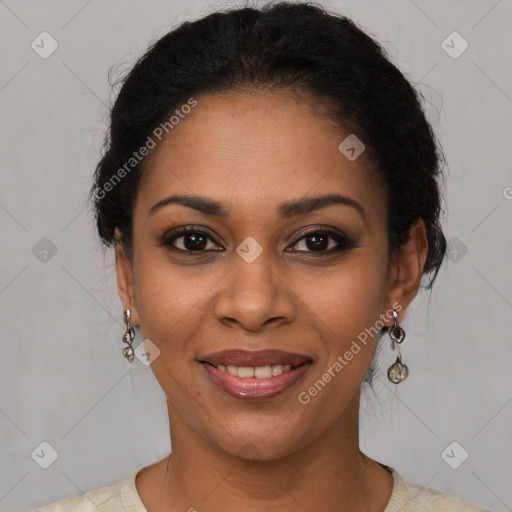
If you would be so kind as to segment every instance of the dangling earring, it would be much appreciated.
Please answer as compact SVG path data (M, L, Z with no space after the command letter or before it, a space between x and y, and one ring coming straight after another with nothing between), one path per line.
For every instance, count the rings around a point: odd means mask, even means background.
M408 367L403 363L401 357L400 348L398 345L398 355L394 364L389 367L387 374L390 381L396 384L401 382L408 377L409 373ZM398 324L398 315L397 311L393 309L394 325L390 329L389 334L394 343L401 344L405 337L405 331Z
M134 350L131 344L135 336L134 328L130 325L131 311L129 308L124 311L124 317L126 325L126 330L122 337L122 341L128 345L127 347L123 348L122 353L127 358L130 363L134 360Z

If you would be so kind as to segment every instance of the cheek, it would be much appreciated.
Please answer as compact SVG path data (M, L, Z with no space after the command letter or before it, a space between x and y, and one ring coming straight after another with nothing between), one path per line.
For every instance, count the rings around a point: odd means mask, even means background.
M304 408L303 413L321 429L337 421L359 392L361 384L373 358L380 328L379 320L382 306L381 293L381 283L385 277L380 266L369 266L362 264L352 266L344 272L336 273L322 288L322 292L307 296L313 311L312 320L317 325L317 333L323 344L323 348L318 351L319 359L315 370L297 392L297 400ZM313 288L304 283L305 290Z
M322 269L320 273L303 272L296 281L294 290L307 304L309 310L336 333L345 335L350 334L357 334L357 329L367 327L369 322L372 324L378 319L386 292L387 279L386 262L381 253L374 251L369 248L362 248L355 251L351 257L341 264L330 269Z
M176 365L177 360L194 360L197 356L197 339L205 337L200 332L203 327L212 324L210 302L212 294L229 270L216 265L178 265L169 263L164 251L142 247L135 256L136 290L136 298L141 327L141 332L144 338L149 338L160 350L160 356L168 369L174 374L180 372L184 365Z
M334 373L338 381L345 381L357 382L362 380L371 362L380 330L383 325L380 320L383 302L386 294L387 274L387 263L381 253L377 258L377 252L361 250L360 254L344 267L335 272L319 287L306 280L302 285L310 310L314 312L325 346L324 359L320 361L320 371L330 371L331 378Z

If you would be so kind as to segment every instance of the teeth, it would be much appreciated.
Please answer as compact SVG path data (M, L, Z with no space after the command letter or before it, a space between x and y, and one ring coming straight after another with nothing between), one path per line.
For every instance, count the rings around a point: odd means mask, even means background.
M255 367L254 369L253 376L257 378L270 378L272 375L272 367L270 366L265 366L263 367ZM240 367L239 371L239 375L241 375L240 371L244 369Z
M289 371L291 369L291 365L270 365L258 367L241 367L229 365L218 365L217 368L232 375L238 376L244 378L268 378L280 375L281 373Z

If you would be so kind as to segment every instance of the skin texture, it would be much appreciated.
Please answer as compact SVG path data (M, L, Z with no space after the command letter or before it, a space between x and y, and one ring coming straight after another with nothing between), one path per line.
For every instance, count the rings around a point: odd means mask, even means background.
M213 511L236 510L339 511L342 503L345 510L384 511L394 485L390 473L358 450L358 418L360 386L374 355L376 336L306 405L299 403L298 393L311 387L364 330L381 318L384 325L392 325L391 307L400 304L399 322L418 290L428 247L422 219L413 225L409 242L388 260L385 191L366 153L350 162L337 148L347 135L311 101L283 91L253 93L208 94L197 97L198 105L152 152L134 205L133 260L126 257L119 242L116 246L117 283L122 304L132 309L132 325L141 327L142 339L150 339L161 351L151 366L167 397L173 454L139 472L135 485L148 512L183 510ZM301 380L285 393L266 401L250 402L235 399L213 384L197 359L205 354L231 348L257 349L276 348L307 355L314 363ZM338 204L284 219L277 212L281 202L333 193L349 196L364 208L366 219L353 207ZM158 242L177 226L194 226L208 234L206 250L221 247L224 251L190 255L176 252ZM171 194L206 196L221 203L230 216L222 219L174 203L150 214L150 207ZM330 238L319 250L303 236L318 229L339 231L355 239L356 247L328 254L338 241ZM256 260L249 264L235 252L246 236L254 238L264 250ZM173 240L177 248L192 247L187 236Z

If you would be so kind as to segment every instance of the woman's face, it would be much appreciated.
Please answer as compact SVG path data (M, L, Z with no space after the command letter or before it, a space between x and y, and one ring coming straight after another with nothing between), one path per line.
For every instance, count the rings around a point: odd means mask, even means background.
M392 324L391 308L399 303L400 319L417 290L427 244L422 230L406 256L388 261L385 191L364 152L355 160L349 148L344 154L338 147L347 136L307 100L283 93L207 95L197 97L197 106L153 149L136 199L133 226L133 261L117 256L120 295L124 306L132 308L132 325L140 325L142 336L160 351L151 368L167 396L172 435L184 432L235 456L251 445L259 459L273 459L293 452L331 431L341 432L356 422L360 386L374 354L378 328ZM260 354L261 359L249 359L263 349L275 349L296 355L289 360L282 354ZM249 360L238 354L214 356L219 352L233 349L248 351ZM164 200L173 196L191 197L188 203ZM329 196L331 201L311 200Z

